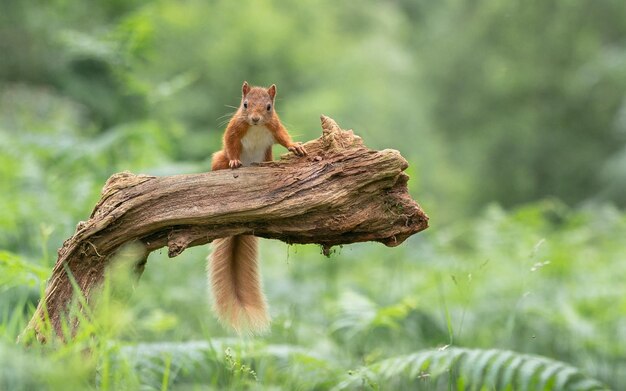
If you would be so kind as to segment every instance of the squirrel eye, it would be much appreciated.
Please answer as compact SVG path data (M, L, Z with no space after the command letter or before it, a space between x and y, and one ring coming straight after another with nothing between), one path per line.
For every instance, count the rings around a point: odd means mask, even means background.
M271 104L268 104L267 107L267 111L270 111L271 109Z
M246 108L247 110L248 106L248 102L246 101L245 100L243 104L244 108Z

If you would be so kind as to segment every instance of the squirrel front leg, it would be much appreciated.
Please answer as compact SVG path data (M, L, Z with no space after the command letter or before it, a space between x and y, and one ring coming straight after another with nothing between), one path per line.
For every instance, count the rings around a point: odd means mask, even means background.
M239 168L242 164L241 160L242 148L241 140L249 126L243 121L239 121L234 119L229 123L224 135L224 152L228 161L228 166L231 168Z
M294 143L291 138L287 131L280 121L277 119L268 123L268 128L272 131L274 138L278 144L282 145L290 151L294 153L298 156L305 156L307 153L304 147L299 143Z

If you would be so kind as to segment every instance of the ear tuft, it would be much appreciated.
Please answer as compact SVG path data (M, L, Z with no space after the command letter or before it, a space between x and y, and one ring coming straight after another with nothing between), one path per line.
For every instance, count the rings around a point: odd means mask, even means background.
M274 100L276 93L276 85L274 84L272 84L268 89L267 91L272 100L273 98Z
M247 95L250 90L250 86L248 85L247 81L244 81L242 87L242 93L244 97Z

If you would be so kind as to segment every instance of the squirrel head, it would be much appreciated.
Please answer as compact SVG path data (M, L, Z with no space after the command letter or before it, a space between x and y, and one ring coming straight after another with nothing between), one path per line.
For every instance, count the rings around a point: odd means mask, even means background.
M276 95L276 87L273 83L269 88L259 87L250 87L247 82L244 81L242 88L242 97L240 109L241 116L249 125L263 125L271 119L274 114L274 99Z

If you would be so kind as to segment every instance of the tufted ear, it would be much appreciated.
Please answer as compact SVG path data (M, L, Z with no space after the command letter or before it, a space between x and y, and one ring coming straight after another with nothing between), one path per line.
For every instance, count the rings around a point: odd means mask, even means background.
M272 84L268 89L267 91L272 100L275 98L276 92L276 85L274 84Z
M242 87L242 95L245 97L250 90L250 86L248 85L247 81L244 81Z

